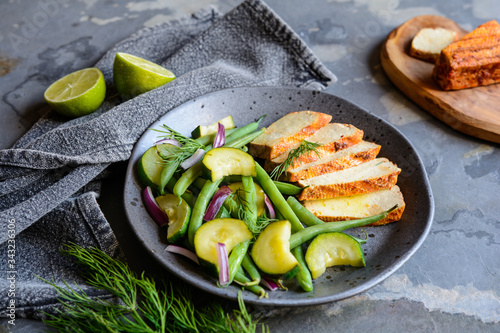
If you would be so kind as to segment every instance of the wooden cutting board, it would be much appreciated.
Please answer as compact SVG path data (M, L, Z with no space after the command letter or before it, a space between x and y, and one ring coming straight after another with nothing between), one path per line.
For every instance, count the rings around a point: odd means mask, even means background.
M410 56L409 52L412 39L420 29L428 27L432 28L441 27L456 31L460 38L468 32L463 30L458 24L444 17L428 15L414 17L391 32L382 46L381 55L381 62L384 70L390 79L402 92L428 112L453 128L469 135L493 142L500 143L500 84L472 88L454 91L445 91L440 88L431 77L434 65Z

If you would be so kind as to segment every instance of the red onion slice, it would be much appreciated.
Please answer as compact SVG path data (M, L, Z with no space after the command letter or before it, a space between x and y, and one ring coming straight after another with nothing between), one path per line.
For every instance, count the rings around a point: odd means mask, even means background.
M177 140L173 139L163 139L158 141L153 145L166 144L170 144L179 147L181 147L181 145Z
M229 264L227 250L225 245L226 244L218 242L216 246L219 274L219 284L220 286L224 286L228 284L229 282Z
M262 276L261 279L261 284L263 285L271 291L274 291L279 289L279 285L272 279L266 276Z
M196 152L187 159L183 161L180 165L180 167L186 170L193 166L194 165L202 159L205 153L205 150L201 149L197 149Z
M268 210L270 217L268 218L273 219L277 218L276 217L276 214L273 206L267 195L264 192L265 204Z
M213 148L218 148L224 145L225 143L225 128L223 124L219 123L218 124L218 128L213 144Z
M142 198L146 209L157 225L160 227L167 225L169 221L167 215L158 205L154 197L152 192L151 187L147 186L142 192Z
M199 262L197 257L195 253L185 248L179 246L173 245L168 245L164 250L168 252L180 254L190 259L199 265Z
M209 205L203 218L205 221L209 221L214 219L223 204L227 197L233 193L231 189L227 186L222 186L214 195Z

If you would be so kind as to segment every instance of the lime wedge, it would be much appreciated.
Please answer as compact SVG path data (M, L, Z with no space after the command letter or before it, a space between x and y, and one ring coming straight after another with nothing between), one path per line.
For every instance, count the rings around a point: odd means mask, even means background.
M105 80L101 71L97 68L86 68L67 75L53 83L47 88L44 94L44 98L51 108L60 114L73 118L85 115L93 112L99 108L105 98L106 90Z
M175 79L175 75L170 71L161 66L142 58L130 54L118 52L115 57L113 68L113 78L114 84L118 92L123 99L129 99L146 92L159 87Z

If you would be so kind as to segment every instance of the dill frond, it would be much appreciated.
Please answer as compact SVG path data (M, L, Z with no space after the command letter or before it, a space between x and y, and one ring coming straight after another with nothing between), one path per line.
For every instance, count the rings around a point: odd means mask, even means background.
M99 249L94 248L86 249L74 244L67 244L62 251L66 255L73 256L82 268L86 282L96 288L106 290L118 298L119 302L100 299L87 295L81 287L71 287L66 281L62 287L51 281L41 279L53 287L58 293L62 310L57 310L55 314L46 314L49 318L44 320L46 325L60 332L126 332L130 333L197 332L238 332L245 333L256 332L258 324L246 310L241 293L238 296L239 310L228 311L217 303L210 303L202 308L194 302L189 288L178 280L174 283L167 279L154 279L144 273L140 275L132 271L126 264L112 258ZM269 329L262 325L262 332Z
M172 146L169 150L167 147L168 154L159 154L165 162L172 163L172 162L181 163L185 160L191 156L199 149L205 148L205 146L194 140L179 133L168 126L164 124L161 126L164 130L156 129L152 130L165 134L159 136L159 138L172 139L177 140L181 145L181 147Z
M318 157L320 157L319 153L316 149L322 144L306 141L308 140L303 140L298 147L290 151L286 159L279 165L274 168L270 174L271 178L278 180L284 172L288 170L295 160L308 153L312 151L316 153Z

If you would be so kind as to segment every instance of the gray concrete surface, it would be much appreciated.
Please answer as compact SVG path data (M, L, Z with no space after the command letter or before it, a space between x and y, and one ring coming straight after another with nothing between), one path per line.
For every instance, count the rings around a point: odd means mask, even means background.
M490 19L500 19L500 2L491 0L434 1L364 0L267 0L268 4L299 34L319 57L338 77L338 82L328 88L327 92L343 97L387 120L403 132L416 147L426 167L434 195L436 207L433 227L422 247L403 267L381 284L362 294L336 303L304 308L256 309L269 324L272 332L438 332L500 332L500 150L498 145L464 135L441 123L409 100L389 82L380 65L379 53L381 44L390 31L411 17L422 14L433 14L445 16L470 29ZM0 148L8 148L38 119L43 101L42 93L50 83L67 73L93 64L111 46L140 28L185 15L208 5L214 5L224 12L239 4L234 0L170 0L132 1L60 0L30 1L11 0L0 3L0 127ZM119 195L125 164L117 164L101 198L103 208L135 268L160 269L142 253L136 240L123 227L123 209ZM41 332L44 325L35 321L18 319L14 327L2 321L0 331Z

